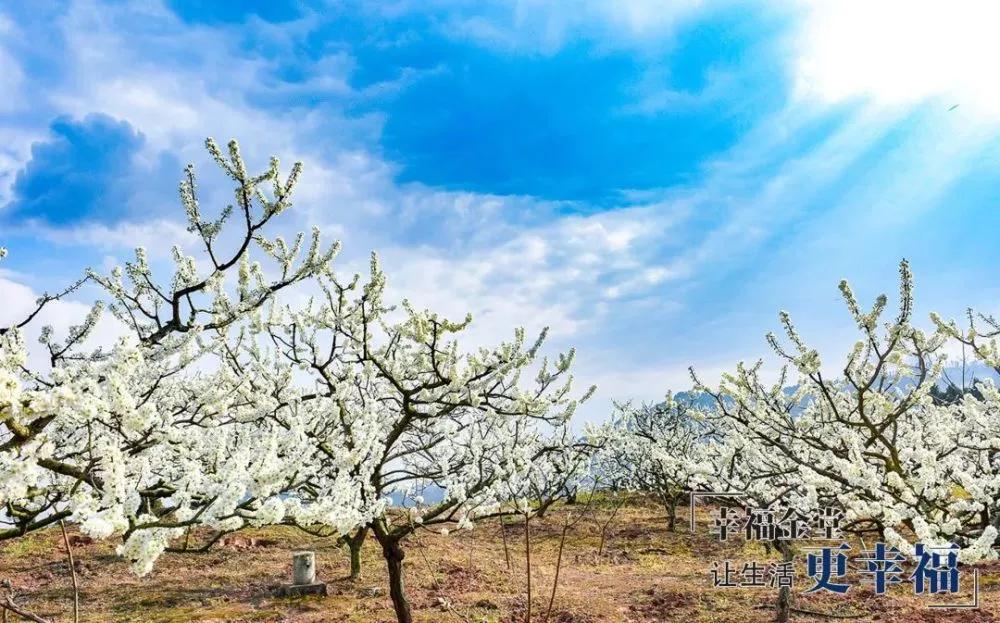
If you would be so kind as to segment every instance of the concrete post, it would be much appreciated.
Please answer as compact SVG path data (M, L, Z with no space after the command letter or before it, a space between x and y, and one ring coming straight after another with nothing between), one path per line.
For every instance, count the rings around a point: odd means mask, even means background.
M293 553L293 585L307 585L314 584L316 580L315 553L310 551L301 551Z
M279 587L276 595L287 597L310 595L327 595L327 588L325 583L317 581L316 575L315 554L310 551L293 552L292 584Z

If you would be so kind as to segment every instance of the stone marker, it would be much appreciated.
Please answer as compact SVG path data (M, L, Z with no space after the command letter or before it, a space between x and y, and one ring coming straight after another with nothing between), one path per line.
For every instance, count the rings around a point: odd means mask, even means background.
M292 596L314 594L327 595L326 583L316 581L315 553L310 551L302 551L293 553L292 584L279 588L278 594L284 596Z
M315 583L316 578L315 567L315 556L314 552L306 551L301 551L293 553L293 585L303 585Z

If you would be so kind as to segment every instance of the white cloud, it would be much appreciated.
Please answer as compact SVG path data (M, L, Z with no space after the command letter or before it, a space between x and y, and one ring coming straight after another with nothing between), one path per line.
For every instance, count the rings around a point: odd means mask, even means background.
M44 128L18 127L0 123L0 213L12 198L12 188L18 172L30 156L30 147L34 142L42 140L47 136Z
M65 58L71 78L50 92L39 94L61 113L79 117L98 111L129 122L148 138L145 156L150 159L166 149L186 162L202 160L201 140L212 135L221 143L238 137L246 153L259 157L254 163L264 165L269 154L277 154L290 161L301 154L302 137L315 135L317 124L324 124L324 131L348 137L377 130L380 121L370 116L351 119L337 113L336 104L353 95L348 80L354 64L343 52L332 52L310 65L313 75L293 85L269 78L274 62L253 50L232 44L237 34L214 28L184 24L160 2L134 2L111 7L88 0L74 2L58 24L71 55ZM321 114L296 105L275 111L248 102L255 94L288 99L303 93L322 94L327 109ZM289 32L257 19L242 28L256 27L273 47L289 46L287 53L292 55L290 37L310 28L308 23L287 24ZM157 24L138 37L122 26L137 21ZM168 65L163 58L182 60Z
M186 226L174 221L158 219L144 222L122 222L111 225L96 223L88 224L70 229L39 228L34 231L36 235L56 243L85 246L103 251L131 250L139 247L145 247L153 259L166 258L170 256L171 248L176 245L188 252L199 244L197 236L187 230Z
M3 96L0 100L0 112L7 112L16 110L23 105L22 87L24 82L24 74L16 60L2 48L0 48L0 92Z
M995 79L996 59L1000 57L1000 4L989 0L912 1L908 0L827 0L803 3L805 15L799 38L799 56L796 67L799 95L834 102L859 97L890 105L913 104L929 98L945 98L943 105L956 105L995 117L1000 115L1000 81Z
M449 19L447 31L450 35L470 39L485 46L513 52L539 53L550 54L558 51L577 37L592 38L607 48L630 48L650 44L658 46L669 44L671 33L682 23L703 10L704 4L701 0L678 0L667 3L657 0L626 0L611 2L600 0L587 0L573 3L572 7L547 0L515 0L508 2L499 2L500 10L490 19L477 14Z

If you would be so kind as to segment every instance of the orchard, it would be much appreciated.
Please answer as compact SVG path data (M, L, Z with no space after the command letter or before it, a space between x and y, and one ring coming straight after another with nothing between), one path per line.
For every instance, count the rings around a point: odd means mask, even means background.
M696 490L739 495L742 503L806 514L820 505L837 509L849 534L884 543L912 559L917 547L956 547L962 564L996 558L1000 514L1000 389L987 379L944 400L948 348L962 346L980 363L1000 372L1000 321L971 311L964 322L913 318L914 279L907 262L900 263L897 312L883 295L865 308L845 281L839 288L858 337L840 353L820 355L800 334L787 313L778 315L782 334L766 338L780 366L741 362L710 384L693 371L691 390L667 392L659 403L639 404L622 395L604 424L577 425L573 412L596 391L573 385L574 351L546 356L546 332L534 336L512 327L509 339L488 347L464 349L461 341L473 318L454 319L387 298L388 277L373 253L367 275L343 275L338 269L339 243L328 243L318 230L286 240L271 231L292 207L301 164L284 174L275 158L263 172L249 172L235 141L225 151L210 139L207 152L233 183L232 203L216 210L203 207L194 169L186 168L179 191L189 230L201 243L197 256L173 249L173 275L157 275L142 247L131 262L106 274L89 269L65 289L41 297L32 312L0 333L0 541L13 541L66 524L92 539L112 541L137 576L149 574L162 558L208 551L236 531L286 525L347 545L352 582L362 575L362 547L372 536L382 556L394 616L402 623L415 620L404 573L410 543L419 532L456 536L500 520L508 569L507 519L523 520L529 579L527 617L531 617L529 520L557 506L582 515L591 511L577 496L645 496L659 504L664 531L678 532L678 516ZM36 345L25 340L45 306L92 295L91 310L63 335L45 326ZM778 620L787 620L794 606L789 590L781 590L777 606ZM551 599L556 595L565 538L577 519L565 520ZM772 545L790 561L796 543L773 538ZM0 607L18 613L12 600Z

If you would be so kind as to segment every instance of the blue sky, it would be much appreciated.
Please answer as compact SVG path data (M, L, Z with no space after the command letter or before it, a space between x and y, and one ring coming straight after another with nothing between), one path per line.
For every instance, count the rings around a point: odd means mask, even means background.
M317 225L344 242L343 270L362 270L370 249L381 253L395 294L458 316L472 310L476 320L470 343L494 341L517 325L553 327L553 347L578 346L580 382L599 384L600 392L583 417L601 418L613 398L655 399L669 389L685 389L688 364L710 377L742 360L766 355L763 333L775 327L778 309L788 309L834 367L854 337L835 285L847 277L865 300L895 288L897 262L909 258L917 278L918 311L957 316L968 306L995 312L1000 294L996 277L1000 141L1000 90L991 61L1000 56L996 9L985 3L820 2L548 1L239 2L111 0L0 5L0 240L12 252L0 275L9 316L38 292L77 277L84 265L108 269L143 244L161 261L173 243L188 245L175 190L184 163L201 169L207 204L226 202L226 184L211 170L201 146L205 137L238 138L252 162L304 160L306 170L289 230ZM68 304L52 322L65 322L78 308Z

